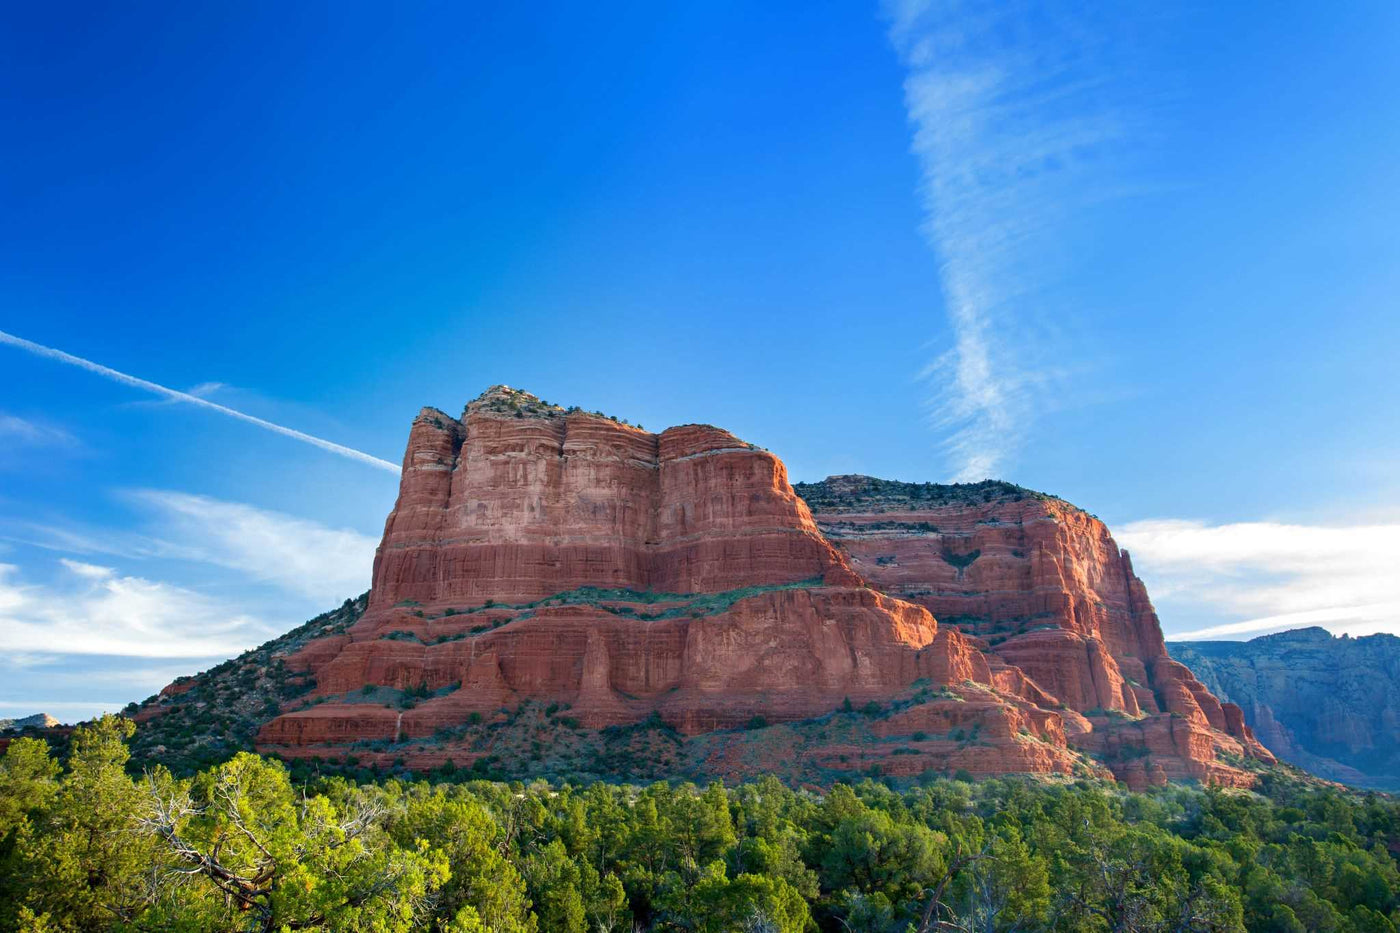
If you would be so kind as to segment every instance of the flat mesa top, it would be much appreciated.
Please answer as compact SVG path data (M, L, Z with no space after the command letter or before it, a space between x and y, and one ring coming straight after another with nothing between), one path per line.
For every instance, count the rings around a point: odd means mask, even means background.
M905 511L911 509L962 504L985 504L1033 499L1069 505L1056 497L1007 482L994 480L950 484L903 482L855 474L831 476L817 483L794 483L794 491L805 500L813 511L838 511L851 508Z

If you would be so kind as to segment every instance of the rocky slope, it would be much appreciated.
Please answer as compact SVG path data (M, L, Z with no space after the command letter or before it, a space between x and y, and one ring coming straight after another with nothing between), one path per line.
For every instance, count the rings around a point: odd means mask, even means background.
M1138 786L1177 777L1247 785L1246 757L1268 760L1234 707L1223 707L1166 652L1146 594L1101 524L1064 503L1009 486L919 487L844 477L794 490L779 459L715 427L691 424L652 434L599 415L551 406L526 393L495 386L456 417L425 408L411 427L399 497L377 555L367 610L352 626L313 638L283 662L316 686L259 729L258 748L287 757L348 757L390 766L465 765L487 759L518 766L523 752L570 771L619 751L654 756L650 731L674 738L673 758L690 772L737 774L785 763L796 780L846 772L1112 773Z
M1069 718L1071 745L1112 759L1115 773L1135 784L1182 778L1220 779L1213 771L1220 756L1270 758L1252 736L1238 707L1221 703L1186 668L1169 657L1156 615L1126 552L1117 547L1103 522L1062 500L1006 483L988 482L947 486L896 482L861 476L842 476L795 487L811 509L819 530L846 555L852 568L880 590L928 608L945 626L956 627L997 663L1029 681L1086 720L1091 728L1078 727L1078 717Z
M290 671L284 661L313 642L336 638L364 614L369 594L362 594L262 645L196 675L179 678L142 702L131 704L122 712L139 724L130 745L135 766L163 764L182 776L225 760L238 751L252 751L257 732L288 703L299 702L315 686L304 670Z
M1240 704L1246 720L1264 744L1279 757L1326 778L1362 786L1400 790L1400 638L1383 634L1355 638L1333 636L1324 629L1314 627L1259 637L1247 642L1220 641L1168 643L1173 657L1189 666L1214 693Z

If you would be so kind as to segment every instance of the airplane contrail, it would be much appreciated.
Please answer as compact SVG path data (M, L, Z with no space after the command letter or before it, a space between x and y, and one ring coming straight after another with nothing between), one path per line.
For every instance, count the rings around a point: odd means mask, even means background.
M72 365L103 376L114 381L178 401L209 409L268 430L312 445L335 454L397 474L401 472L398 465L357 450L265 420L191 394L172 389L110 368L86 359L0 331L0 343L11 345L39 356Z

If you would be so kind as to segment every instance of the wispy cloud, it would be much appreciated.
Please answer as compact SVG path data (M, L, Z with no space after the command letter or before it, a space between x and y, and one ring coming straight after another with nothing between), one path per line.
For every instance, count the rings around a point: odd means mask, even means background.
M151 511L161 544L169 556L198 560L239 571L250 577L330 605L361 592L368 587L376 540L350 529L334 529L309 520L244 504L184 493L159 490L140 490L129 494L133 500Z
M82 525L0 518L0 539L7 547L17 544L65 554L96 555L140 559L180 556L182 549L173 544L143 534L122 529L90 527Z
M1036 414L1057 404L1070 356L1043 312L1047 272L1055 265L1057 230L1076 209L1103 198L1116 152L1128 131L1120 108L1110 102L1118 95L1103 39L1069 4L984 2L948 0L886 0L890 39L907 71L903 95L914 134L912 148L920 167L925 236L936 254L954 342L922 374L937 383L933 417L945 440L958 480L978 480L999 474L1018 450Z
M0 563L0 651L62 655L106 655L153 658L202 658L231 655L257 644L274 633L266 624L195 592L172 585L117 573L113 568L63 560L67 573L48 585L21 582L18 567Z
M0 700L0 717L9 718L20 718L41 712L48 713L63 722L75 723L85 721L106 712L118 712L125 706L125 701L112 700L94 701L51 700L39 698L18 701Z
M134 506L142 517L133 527L117 528L0 519L0 538L61 554L128 561L184 561L232 569L250 582L267 583L280 591L329 605L367 589L377 540L353 530L332 528L314 521L242 503L168 490L133 490L119 493L118 498Z
M113 576L114 572L111 568L63 558L59 562L70 571L79 577L91 580L106 580Z
M118 712L131 700L149 696L177 678L222 661L226 655L222 654L204 658L186 657L143 661L137 658L96 655L81 656L4 652L0 659L0 716L26 715L42 711L70 721L86 719L104 712Z
M62 428L29 420L0 411L0 441L5 443L38 446L76 447L79 443L74 436Z
M41 676L43 684L61 694L66 690L83 690L140 687L155 689L193 671L188 658L152 659L143 664L125 656L119 666L105 667L101 657L79 659L72 656L44 653L7 652L0 656L0 669L8 678L18 673L33 672ZM215 656L219 662L224 658Z
M1263 522L1216 524L1182 520L1151 520L1131 523L1115 531L1115 538L1133 554L1134 561L1170 626L1172 607L1186 611L1203 608L1223 621L1182 632L1168 632L1172 639L1197 639L1241 637L1317 624L1336 633L1367 634L1378 631L1400 632L1400 524L1326 526Z
M86 359L0 331L0 343L7 344L41 357L51 359L81 368L122 384L147 391L168 399L202 407L319 448L396 474L401 471L398 465L351 448L220 405L198 395L169 388L110 368Z
M10 524L18 540L53 552L53 558L19 566L0 562L0 704L26 712L67 710L81 716L121 708L110 696L144 697L176 677L236 654L365 589L369 581L375 541L367 535L244 504L166 490L136 490L118 494L141 515L134 528L110 529L97 526L50 527L40 523ZM119 570L111 564L140 566L139 572Z

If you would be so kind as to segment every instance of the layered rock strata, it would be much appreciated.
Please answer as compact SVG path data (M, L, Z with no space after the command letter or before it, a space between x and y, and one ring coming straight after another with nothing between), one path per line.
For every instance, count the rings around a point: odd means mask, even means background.
M988 655L1017 670L1093 726L1071 734L1071 744L1104 757L1131 783L1183 778L1230 781L1220 757L1272 758L1255 739L1237 705L1223 704L1166 650L1157 616L1126 552L1118 548L1103 522L1064 501L1005 483L989 482L948 486L894 482L862 476L842 476L795 487L808 503L820 530L847 558L852 568L880 590L928 608L944 626L957 627Z
M455 418L424 408L412 426L399 495L377 554L368 610L347 632L309 643L286 662L315 678L315 694L263 726L258 746L285 756L346 753L402 758L414 742L417 758L470 762L494 741L480 727L514 722L531 703L568 710L568 720L585 730L657 720L689 737L807 721L868 704L883 711L859 750L803 739L800 754L822 771L878 767L889 774L964 768L974 774L1101 772L1100 760L1134 784L1180 776L1246 785L1249 775L1222 762L1220 754L1264 754L1233 714L1166 655L1147 595L1099 522L1054 500L1002 496L981 512L959 506L889 509L839 480L794 491L778 458L711 425L687 425L652 434L595 413L563 409L516 390L495 386ZM736 742L709 742L714 772L733 773Z

